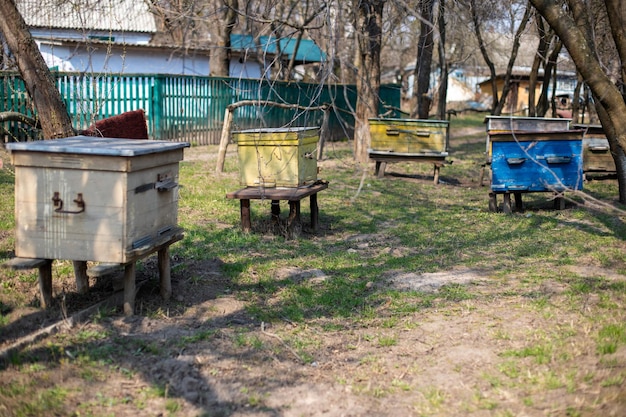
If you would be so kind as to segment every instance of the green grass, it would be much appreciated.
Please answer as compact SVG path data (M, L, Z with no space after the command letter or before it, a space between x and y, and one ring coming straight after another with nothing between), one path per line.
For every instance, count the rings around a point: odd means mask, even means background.
M430 350L446 349L457 341L444 334L434 334L432 320L465 320L489 336L498 354L474 373L482 375L468 386L472 395L463 402L465 410L489 410L499 415L510 415L503 393L516 392L529 414L549 410L555 404L545 404L545 391L565 392L584 397L590 390L601 399L624 386L625 313L626 281L618 275L626 273L626 226L620 217L575 206L562 211L555 211L546 194L525 195L526 212L509 215L488 212L488 187L478 186L479 166L484 160L484 133L451 140L453 164L442 168L442 185L431 184L432 167L427 164L399 163L389 166L386 178L363 177L346 144L328 143L320 176L330 182L329 189L319 194L321 229L317 235L305 234L294 240L264 230L269 202L252 201L253 233L243 234L239 227L239 201L226 199L225 193L239 188L235 158L228 158L224 173L217 176L212 158L181 162L179 220L186 238L172 247L172 255L182 260L173 272L179 284L199 288L213 283L191 265L214 259L221 260L220 279L227 295L242 303L246 324L213 325L207 312L198 312L197 320L183 335L166 341L128 337L110 323L120 319L113 311L99 311L90 326L57 335L12 357L11 369L19 369L28 382L7 381L0 385L0 404L9 401L24 415L35 415L48 407L53 415L68 413L62 403L76 399L75 391L39 386L37 378L50 378L63 367L78 367L77 377L87 384L103 383L110 374L131 382L146 377L148 384L127 399L102 394L80 409L86 415L106 404L131 404L139 410L158 400L161 414L184 415L182 400L170 397L166 383L151 380L133 363L217 351L242 367L223 370L214 362L210 375L236 374L263 362L294 360L309 368L321 358L332 360L333 351L352 354L353 367L335 379L359 394L378 399L401 393L416 394L414 411L436 416L456 401L445 385L418 385L421 370L430 364ZM453 272L459 269L476 270L482 278L481 283L446 283L434 291L399 289L388 284L392 275ZM0 332L9 324L11 310L31 303L24 290L36 286L37 273L5 271L0 286ZM11 197L0 200L0 261L12 257L14 220ZM493 305L506 305L520 327L505 327L496 317L489 328L471 319ZM617 189L613 181L591 181L584 189L596 198L615 204ZM252 386L242 392L243 402L232 406L262 408L267 394ZM277 273L291 267L321 272L323 279L293 279ZM483 127L484 114L451 118L452 128ZM144 310L142 320L167 321L169 312L165 304ZM14 179L8 171L0 171L0 193L12 196ZM55 276L71 276L71 263L55 265ZM390 351L397 352L397 367L387 364L381 356ZM588 359L599 366L577 370L578 363ZM198 306L178 302L179 313ZM308 204L302 203L302 218L308 222ZM456 373L464 375L463 366L457 364ZM266 333L260 331L260 322L268 325ZM613 277L604 277L602 270L612 271ZM575 406L567 414L576 415L580 409ZM530 315L534 321L519 318Z

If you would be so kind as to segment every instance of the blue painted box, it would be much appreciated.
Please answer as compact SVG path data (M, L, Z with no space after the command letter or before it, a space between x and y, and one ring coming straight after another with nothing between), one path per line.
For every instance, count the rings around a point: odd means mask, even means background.
M581 190L583 186L582 140L584 135L584 130L526 132L520 131L492 133L490 137L492 148L492 191L498 193L521 192L560 191L568 189Z

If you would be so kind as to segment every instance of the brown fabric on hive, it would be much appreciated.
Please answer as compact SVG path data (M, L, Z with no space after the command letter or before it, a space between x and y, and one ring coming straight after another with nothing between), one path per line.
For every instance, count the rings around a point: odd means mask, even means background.
M125 112L115 116L100 120L86 130L80 132L81 135L90 136L115 138L138 139L148 139L148 133L144 109Z

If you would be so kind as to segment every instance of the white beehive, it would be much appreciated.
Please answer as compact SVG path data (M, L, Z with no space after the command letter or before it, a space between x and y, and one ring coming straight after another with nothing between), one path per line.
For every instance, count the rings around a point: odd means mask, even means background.
M133 260L133 253L159 239L177 228L179 161L183 160L183 148L188 147L189 143L158 141L86 137L78 136L61 139L8 144L15 170L16 257L125 263Z

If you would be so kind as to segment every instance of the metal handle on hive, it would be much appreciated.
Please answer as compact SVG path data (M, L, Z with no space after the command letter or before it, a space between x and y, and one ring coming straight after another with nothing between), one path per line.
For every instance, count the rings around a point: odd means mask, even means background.
M59 196L59 192L54 192L52 200L54 204L55 209L54 211L58 213L71 214L77 214L81 213L85 211L85 203L82 193L77 193L77 198L72 201L79 207L79 210L63 210L63 200Z

